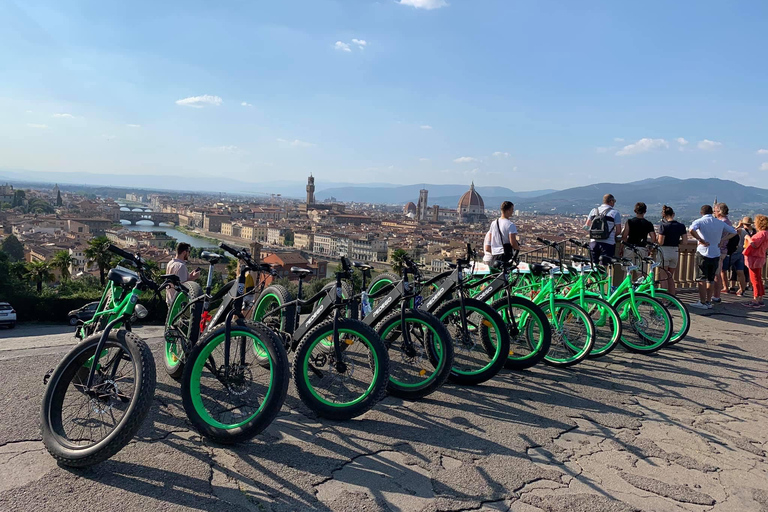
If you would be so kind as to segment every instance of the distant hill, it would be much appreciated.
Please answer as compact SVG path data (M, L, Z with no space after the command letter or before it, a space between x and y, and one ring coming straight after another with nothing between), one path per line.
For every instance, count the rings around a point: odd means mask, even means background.
M732 181L713 178L707 179L681 179L670 177L662 177L623 184L609 183L601 183L562 190L532 198L525 199L517 203L518 208L528 211L534 210L543 213L585 214L600 202L605 193L612 193L617 198L617 209L625 215L631 215L636 202L645 202L648 206L648 219L659 219L662 204L666 204L674 208L678 216L687 219L698 217L700 208L703 204L711 204L716 197L718 201L727 203L732 213L748 214L768 210L768 190L742 185Z
M326 188L316 192L316 198L321 201L333 197L338 201L347 202L359 202L389 204L403 204L410 201L417 203L420 189L424 188L429 191L428 202L430 206L435 204L445 207L455 208L460 197L470 188L466 185L450 185L418 184L414 185L384 187L380 186L350 186ZM476 187L477 192L481 195L487 204L492 204L496 199L501 198L498 202L505 200L515 201L519 198L529 198L553 192L551 189L538 191L515 192L505 187L494 187Z

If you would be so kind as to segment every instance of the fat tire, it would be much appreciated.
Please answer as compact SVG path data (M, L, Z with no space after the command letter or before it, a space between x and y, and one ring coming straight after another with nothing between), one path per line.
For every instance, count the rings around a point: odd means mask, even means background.
M438 360L433 347L427 348L430 363L437 370L437 374L425 384L419 387L405 387L392 378L392 368L396 363L391 353L389 358L390 364L390 375L387 386L389 394L405 399L414 400L429 395L443 385L450 376L454 353L451 337L444 325L436 316L424 311L414 309L410 309L405 312L406 320L414 319L424 323L435 333L437 339L432 341L433 345L438 343L443 354L442 360ZM401 311L398 310L390 314L377 324L376 331L380 336L397 324L401 323ZM385 345L389 351L394 350L382 336ZM438 364L442 364L441 368L437 368Z
M108 459L114 455L127 445L137 432L150 411L156 385L156 370L153 354L145 342L137 336L124 330L110 332L107 340L117 344L129 353L134 364L136 377L134 397L124 417L113 431L95 445L82 449L74 449L63 446L58 441L51 421L52 403L60 391L65 394L71 380L63 384L61 379L71 364L76 364L85 350L95 352L101 334L92 335L78 344L66 355L53 372L44 392L41 411L41 430L43 442L48 451L60 465L72 467L88 467ZM62 392L58 387L62 384L66 387Z
M494 377L503 368L509 352L510 340L507 330L503 328L503 322L499 314L488 304L477 299L465 298L464 302L465 308L471 308L483 315L485 319L496 326L500 347L497 358L491 360L491 364L481 372L469 374L457 372L453 369L449 377L450 382L465 385L476 385L487 381ZM460 306L460 299L453 299L445 302L433 313L442 323L446 323L448 313ZM487 353L491 351L491 344L487 326L481 326L480 331L481 342ZM454 360L456 351L456 341L452 340L454 347Z
M283 285L271 285L262 291L255 303L253 307L253 321L264 323L271 329L284 332L293 332L296 314L296 305L292 304L282 310L282 317L278 325L274 317L270 320L269 315L266 316L261 311L262 301L271 300L271 297L275 297L280 306L287 304L294 300L289 291Z
M337 407L330 406L319 401L312 393L308 386L302 369L304 359L309 356L309 352L319 337L333 329L333 318L322 322L309 331L302 339L297 347L292 366L292 377L296 386L298 394L304 404L320 416L331 420L348 420L363 414L369 410L386 395L389 378L389 359L387 350L383 342L375 331L361 321L340 317L338 321L338 328L358 333L370 343L370 349L374 350L379 363L379 371L377 379L370 393L364 399L357 403L349 406Z
M516 358L508 356L504 364L505 368L511 370L522 370L530 368L539 363L543 360L547 353L551 344L551 330L549 322L541 307L530 300L522 297L512 296L510 299L512 307L524 307L532 312L542 327L543 332L541 345L535 353L529 357L524 358ZM502 298L492 303L491 307L501 315L501 311L508 309L508 303L506 298ZM510 351L513 351L512 342L512 337L510 332ZM525 327L520 328L520 334L523 334ZM507 331L509 334L509 327Z
M245 425L230 429L218 427L210 424L200 415L194 405L190 390L195 362L207 345L226 331L224 323L212 331L196 344L188 356L188 363L185 367L181 388L182 403L190 421L199 433L215 442L226 445L238 443L252 439L270 425L278 414L284 402L288 389L289 382L288 367L288 357L280 339L273 331L263 324L248 321L244 321L240 324L232 324L232 332L250 330L264 345L268 351L274 367L273 379L271 383L271 394L261 413L254 417Z
M565 361L559 361L553 358L544 358L545 363L551 366L559 367L563 368L573 366L584 360L590 354L595 338L595 331L594 324L588 313L580 306L572 302L562 299L555 299L554 303L555 309L571 309L577 311L581 318L580 321L585 320L589 337L586 344L586 348L582 347L578 355L572 359ZM545 302L541 306L544 310L549 309L549 302ZM552 311L552 316L556 313Z
M670 314L660 302L649 295L636 293L634 298L640 298L644 301L658 304L665 317L665 322L670 326L669 333L666 339L660 342L654 342L655 344L647 348L640 349L627 342L623 333L620 343L629 351L637 353L649 354L657 351L666 346L673 332L674 328ZM631 300L631 296L627 294L618 299L614 308L621 314L623 304ZM629 326L625 326L624 333L632 328ZM638 336L645 338L642 334L637 333Z
M191 348L197 343L200 332L200 324L203 306L202 301L197 301L189 308L190 318L190 322L189 331L184 334ZM168 360L168 352L170 343L166 339L164 342L163 361L165 370L168 375L175 380L179 380L183 376L186 356L183 352L184 345L181 346L182 352L181 357L175 365L171 365ZM174 302L168 312L165 325L166 329L171 320L171 316L175 302L180 299L181 293L185 293L187 297L187 303L203 295L202 287L194 281L190 281L183 284L187 291L178 293L174 300ZM177 349L180 341L176 341Z

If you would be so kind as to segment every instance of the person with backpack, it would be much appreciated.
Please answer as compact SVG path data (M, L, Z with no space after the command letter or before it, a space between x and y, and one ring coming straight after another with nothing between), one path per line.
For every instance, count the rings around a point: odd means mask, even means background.
M509 201L504 201L500 206L501 213L500 217L492 222L489 228L490 240L490 244L484 244L485 246L490 245L492 258L492 262L500 260L509 261L513 256L515 251L519 250L519 244L517 240L517 228L510 218L514 212L514 204Z
M663 269L661 283L661 287L666 289L671 295L675 295L676 291L676 287L674 277L675 269L677 268L679 259L679 247L681 243L687 242L687 230L685 225L675 220L675 211L670 207L665 204L662 208L662 220L659 226L658 239Z
M621 215L615 208L616 200L612 194L604 195L602 204L598 207L591 210L588 216L584 227L589 231L591 256L593 262L597 263L610 264L609 258L615 257L616 251L616 244L617 234L621 232Z

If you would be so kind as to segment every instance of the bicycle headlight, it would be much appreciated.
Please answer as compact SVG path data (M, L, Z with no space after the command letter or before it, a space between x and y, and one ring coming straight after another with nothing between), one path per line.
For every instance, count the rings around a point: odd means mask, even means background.
M142 319L146 318L149 312L148 311L143 305L139 304L137 304L135 308L134 314L137 318Z

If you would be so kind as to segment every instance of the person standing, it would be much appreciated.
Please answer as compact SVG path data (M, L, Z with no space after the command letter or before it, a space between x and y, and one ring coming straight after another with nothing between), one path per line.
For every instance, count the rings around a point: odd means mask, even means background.
M591 210L587 218L584 228L590 231L590 246L592 261L596 263L610 264L609 258L615 257L615 250L617 234L621 232L621 215L615 208L616 200L612 194L604 195L602 204L598 207Z
M721 302L720 294L724 291L727 293L727 288L726 281L723 280L724 269L723 264L728 252L728 241L724 240L719 244L720 250L720 256L717 275L716 276L715 287L712 302L717 303ZM725 203L716 203L714 212L715 217L730 226L734 226L728 217L729 209Z
M178 276L182 284L188 281L197 279L200 275L200 271L196 270L189 272L187 268L187 264L191 247L188 243L183 242L176 245L176 257L169 262L166 267L166 274L173 274ZM173 303L177 292L172 287L165 290L167 306L170 308Z
M661 281L661 285L672 295L676 295L676 287L674 277L674 272L677 267L679 258L679 245L687 241L687 233L685 225L675 220L675 211L670 207L665 204L662 208L662 220L659 227L658 242L660 246L660 253L664 275Z
M746 236L754 233L750 233L752 222L751 218L745 217L735 226L738 236L728 240L727 245L727 253L723 263L721 278L724 285L722 291L728 293L734 293L738 296L743 296L746 290L745 263L743 252ZM733 292L729 284L729 271L730 273L730 282L735 286L738 282L738 291Z
M757 232L753 235L746 235L745 240L746 247L744 252L746 265L749 270L750 278L752 284L754 300L746 304L747 307L760 308L764 306L763 300L765 293L762 275L762 270L766 260L766 252L768 249L768 218L764 215L755 215L755 225Z
M489 228L490 238L490 244L492 258L492 262L505 259L505 251L507 258L511 257L510 250L519 250L519 244L517 240L517 229L514 223L510 219L514 212L514 204L509 201L504 201L500 206L501 213L500 217L492 222ZM509 249L505 248L508 243Z
M636 216L627 220L625 224L621 237L623 243L637 248L637 252L640 257L647 257L648 253L647 247L648 235L650 235L650 241L655 244L657 240L654 225L644 217L647 211L647 205L642 202L638 202L635 206L634 211Z
M720 262L720 242L737 235L735 229L713 215L713 208L709 205L704 205L700 210L702 217L693 222L690 227L689 233L698 243L696 258L698 287L699 291L699 300L690 306L700 309L712 309L712 298Z

